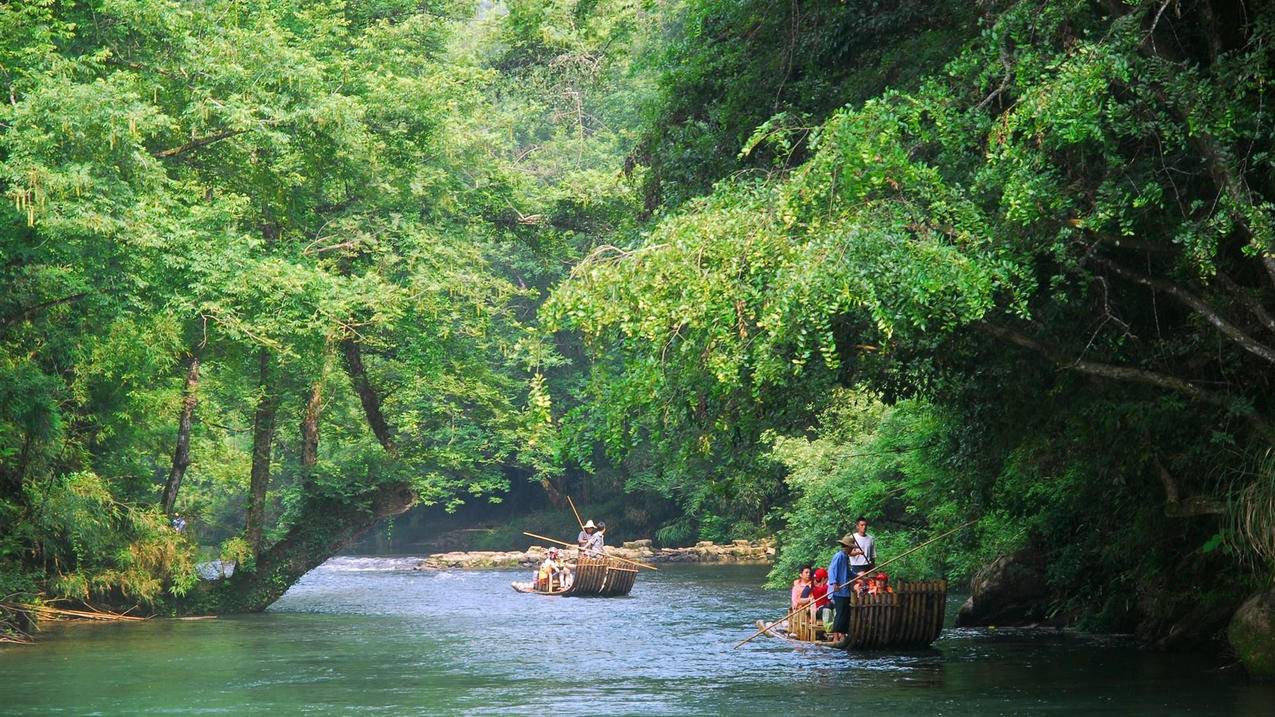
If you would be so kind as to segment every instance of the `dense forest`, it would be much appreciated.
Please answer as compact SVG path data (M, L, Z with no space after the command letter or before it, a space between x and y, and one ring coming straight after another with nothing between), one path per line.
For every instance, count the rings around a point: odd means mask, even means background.
M966 579L1001 555L1042 565L1041 619L1093 629L1135 631L1150 644L1170 645L1218 635L1241 602L1275 575L1275 403L1275 161L1269 93L1275 8L1241 0L998 1L536 0L322 0L31 0L0 5L0 184L7 201L0 218L0 597L175 611L262 610L302 575L373 525L418 505L451 508L534 492L550 507L583 492L629 527L667 544L778 535L777 585L800 563L822 560L858 514L869 515L887 553L973 519L959 539L909 561L902 572ZM232 579L200 581L195 564L216 557L240 563ZM193 528L170 529L175 511Z

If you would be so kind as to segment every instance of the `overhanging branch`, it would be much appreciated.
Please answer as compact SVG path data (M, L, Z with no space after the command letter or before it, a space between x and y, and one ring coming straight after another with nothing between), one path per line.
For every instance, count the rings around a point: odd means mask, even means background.
M158 158L168 158L201 148L243 133L247 130L227 130L196 138L183 145L155 152L154 156Z
M1110 261L1092 256L1089 260L1098 264L1129 280L1172 296L1188 306L1214 326L1222 333L1247 351L1275 365L1275 350L1254 339L1238 327L1228 321L1215 309L1198 297L1173 283L1139 274Z
M1014 330L980 322L974 325L981 332L1042 354L1060 369L1077 371L1114 380L1145 384L1176 391L1194 400L1225 407L1229 405L1228 397L1204 389L1180 378L1166 374L1132 367L1068 358L1060 351Z

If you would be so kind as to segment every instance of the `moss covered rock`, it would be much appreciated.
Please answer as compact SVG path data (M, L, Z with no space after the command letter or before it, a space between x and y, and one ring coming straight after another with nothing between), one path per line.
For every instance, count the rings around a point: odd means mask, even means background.
M1026 549L996 559L975 574L971 581L970 596L961 608L956 619L957 626L1021 626L1041 624L1047 622L1047 607L1050 597L1046 580L1044 557L1040 552Z
M1257 678L1269 680L1275 679L1275 590L1267 590L1251 597L1241 605L1233 617L1228 628L1228 640L1251 675Z

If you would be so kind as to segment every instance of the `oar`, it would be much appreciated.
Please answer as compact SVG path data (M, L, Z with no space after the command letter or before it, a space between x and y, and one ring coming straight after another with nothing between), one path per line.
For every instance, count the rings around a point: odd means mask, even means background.
M573 502L570 496L568 494L567 499L569 504L582 530L584 529L584 523Z
M604 557L631 564L653 570L659 570L655 566L624 558L617 556L604 553ZM524 531L523 534L570 548L578 548L577 546L551 538Z
M874 572L885 566L950 535L974 523L977 518L934 538L926 541L892 558L873 568ZM803 605L789 612L782 618L759 630L749 637L735 644L732 649L736 648L767 632L780 623L790 618L801 610L808 609L810 605ZM867 571L850 580L848 584L852 584L869 576ZM834 590L834 586L830 584L828 589L829 597Z

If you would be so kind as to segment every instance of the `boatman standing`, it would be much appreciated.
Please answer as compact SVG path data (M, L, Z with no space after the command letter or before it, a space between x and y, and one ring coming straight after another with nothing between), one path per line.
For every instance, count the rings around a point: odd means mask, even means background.
M596 530L596 527L593 521L589 519L582 527L582 529L578 535L577 542L579 548L584 549L588 543L590 538Z
M590 534L588 539L583 548L584 553L591 557L601 557L605 554L604 547L606 524L600 521L597 525L595 530ZM590 520L586 525L586 530L593 523Z
M828 588L831 592L835 614L832 627L827 628L829 640L840 641L849 629L849 615L848 604L851 594L851 577L849 561L852 549L857 547L853 534L846 534L839 542L841 549L833 556L827 569L828 579Z
M868 522L865 517L859 517L856 522L856 532L851 536L854 542L854 546L849 553L849 561L851 577L856 577L871 570L875 567L876 558L874 538L867 534ZM866 587L866 579L854 585L854 589L862 592Z

